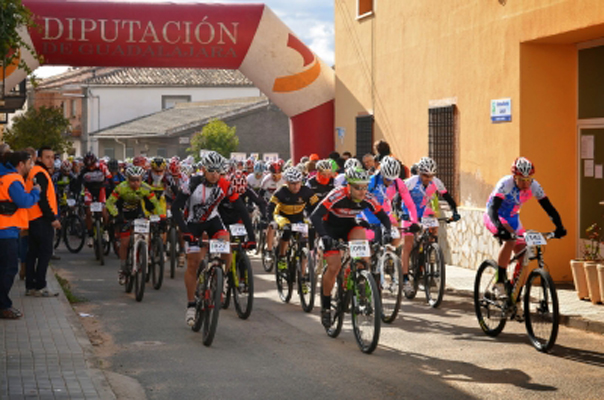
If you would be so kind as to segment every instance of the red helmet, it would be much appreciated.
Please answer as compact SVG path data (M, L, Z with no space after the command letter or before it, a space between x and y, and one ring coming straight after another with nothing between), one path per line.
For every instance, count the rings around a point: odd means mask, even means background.
M254 166L254 160L250 158L246 160L245 166L247 170L253 170Z
M247 186L248 186L247 180L244 174L240 171L236 171L236 172L232 174L230 178L231 186L232 186L235 193L242 194L247 190Z
M281 173L282 171L282 165L278 162L271 162L269 165L268 170L269 168L270 173L275 174Z
M174 176L176 176L180 174L180 167L179 160L174 158L172 158L169 164L168 169L170 174Z
M512 174L516 176L520 176L527 177L535 174L535 166L527 159L523 157L518 157L513 163L511 169Z

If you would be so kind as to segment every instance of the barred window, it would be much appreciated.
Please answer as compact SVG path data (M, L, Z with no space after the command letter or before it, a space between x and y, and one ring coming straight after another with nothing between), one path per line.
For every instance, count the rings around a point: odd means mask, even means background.
M429 108L429 156L437 163L437 175L442 181L453 198L458 202L459 189L458 166L458 151L456 125L456 105L449 106Z
M356 154L358 158L362 158L365 154L369 153L373 153L373 131L374 119L373 115L365 115L356 117Z

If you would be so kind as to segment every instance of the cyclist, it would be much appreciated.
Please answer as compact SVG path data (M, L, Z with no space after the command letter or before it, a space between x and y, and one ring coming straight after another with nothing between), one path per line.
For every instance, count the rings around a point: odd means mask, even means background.
M143 215L142 205L144 201L146 210L153 210L157 215L160 208L160 205L154 193L149 186L142 182L142 177L144 173L144 168L137 166L129 166L126 171L127 180L119 184L114 190L107 201L106 206L107 211L113 217L120 233L116 235L120 240L119 256L120 260L119 281L120 285L123 285L128 271L126 270L128 249L130 237L130 224L125 222L130 222ZM162 218L166 215L160 215Z
M334 172L332 164L329 160L321 160L316 163L316 168L318 172L316 175L309 179L306 185L316 194L320 201L330 192L334 189L335 185L334 180Z
M101 164L94 153L89 152L84 156L83 163L83 167L77 180L84 186L84 197L86 208L86 225L89 237L88 242L88 247L93 247L93 242L92 215L89 207L92 202L97 202L106 203L106 187L111 178L111 174L105 164ZM103 220L107 223L107 211L103 208Z
M363 168L362 164L358 159L354 158L349 158L349 159L345 161L344 168L345 171L350 168ZM346 174L344 173L339 173L334 179L334 184L336 188L339 187L346 185Z
M259 192L263 178L266 170L266 166L263 161L259 161L254 162L253 174L248 174L247 179L248 184L253 190Z
M291 236L291 223L304 223L304 210L312 211L319 200L318 196L308 187L302 185L303 174L296 167L289 167L284 174L285 185L275 191L270 200L267 213L269 218L273 217L273 221L269 225L267 232L267 248L270 254L273 248L275 229L282 229L282 234L279 246L277 267L282 270L287 268L287 261L285 258L288 243ZM313 244L313 235L309 233L309 241Z
M483 218L486 228L503 242L498 254L498 269L497 280L494 289L499 297L508 297L512 284L507 279L506 269L513 250L516 254L526 246L522 235L525 231L519 219L520 206L534 196L556 226L555 237L560 238L565 236L566 232L559 215L539 183L534 179L535 167L529 160L523 157L519 157L513 163L511 169L512 175L505 176L499 181L491 194L487 203L487 211Z
M109 181L109 192L111 193L118 185L126 180L126 177L120 172L120 168L119 163L116 159L111 159L107 164L108 169L111 174L111 178Z
M76 177L72 170L72 164L69 160L64 160L61 164L59 169L52 175L52 179L56 189L57 197L59 201L59 205L62 206L66 205L66 201L68 194L73 186L73 182L76 178Z
M250 157L245 162L245 170L244 172L246 176L250 175L254 173L254 168L255 164L254 159Z
M277 161L278 162L271 162L268 166L268 173L263 179L260 186L259 194L269 201L273 193L279 188L285 184L282 175L283 168L281 162Z
M154 157L150 163L150 168L143 177L143 181L153 190L160 204L160 214L166 214L166 200L164 194L167 186L166 175L167 164L164 158L160 157Z
M188 299L185 321L191 327L195 319L195 290L197 278L197 268L207 252L207 246L200 247L195 238L201 237L205 232L210 239L230 240L230 236L218 212L218 205L225 198L234 203L234 208L242 215L247 214L243 203L228 181L220 174L225 170L226 160L218 153L212 151L203 155L201 162L202 166L202 173L191 178L189 185L181 189L172 205L172 213L186 239L187 267L185 274L185 283ZM231 258L230 254L223 254L222 258L226 265L226 270L230 268ZM253 237L253 230L249 234Z
M341 267L340 254L336 247L337 241L341 239L346 241L355 240L366 240L365 230L357 224L356 217L367 208L379 219L386 229L386 233L383 238L385 242L389 242L391 225L389 217L372 195L368 193L369 173L359 168L350 168L346 171L347 185L334 190L322 200L310 216L312 222L317 233L321 238L324 248L324 257L327 263L327 269L322 277L323 283L321 321L325 327L331 326L331 292Z
M252 223L248 210L242 216L236 202L231 202L227 197L220 202L218 212L226 227L230 227L230 225L242 222L245 226L248 233L248 241L245 245L246 248L255 249L256 245ZM243 172L237 170L229 179L233 192L237 194L244 204L257 204L264 216L266 211L266 206L264 202L248 185Z

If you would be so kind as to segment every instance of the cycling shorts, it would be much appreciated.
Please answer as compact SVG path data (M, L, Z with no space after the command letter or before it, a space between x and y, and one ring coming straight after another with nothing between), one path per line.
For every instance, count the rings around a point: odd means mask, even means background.
M526 232L519 218L518 214L515 215L506 219L500 216L498 217L502 224L506 224L510 226L514 231L518 237L518 242L523 243L522 235ZM484 213L483 218L483 222L486 228L494 235L496 235L498 231L497 227L494 225L489 216L488 213Z
M225 227L220 217L215 217L202 223L187 223L188 232L196 238L200 238L205 232L209 238L214 239L220 236L228 235L228 231ZM189 243L185 241L185 251L187 254L198 253L202 250L198 243Z
M346 242L350 241L350 234L353 230L358 229L364 230L364 228L358 225L355 220L350 218L345 221L347 222L341 222L337 225L332 225L324 222L324 227L327 235L336 240L342 240ZM329 250L324 253L325 257L337 254L339 255L339 250Z
M97 192L99 193L93 193L86 189L84 195L85 205L88 206L93 202L100 202L104 204L106 201L106 195L105 188L103 187Z

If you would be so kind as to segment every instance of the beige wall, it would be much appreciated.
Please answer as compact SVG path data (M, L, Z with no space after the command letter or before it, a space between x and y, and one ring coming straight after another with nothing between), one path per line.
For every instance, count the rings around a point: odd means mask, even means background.
M377 1L374 16L356 21L356 0L335 0L336 50L336 127L346 128L346 139L343 144L336 138L337 150L355 150L355 116L360 112L369 111L375 114L375 139L384 138L391 143L394 153L409 165L428 152L428 110L431 100L455 99L459 113L460 199L463 206L483 208L489 193L499 178L507 173L514 158L522 154L533 159L537 167L537 177L561 213L569 232L569 238L551 244L548 256L555 280L570 280L568 260L576 255L576 164L577 52L575 44L604 36L604 3L600 0L536 0L508 1L504 7L497 1L478 0L462 2L430 0ZM492 124L490 120L490 100L508 97L512 99L512 123ZM525 225L539 229L551 228L551 224L535 201L523 208L522 218Z

